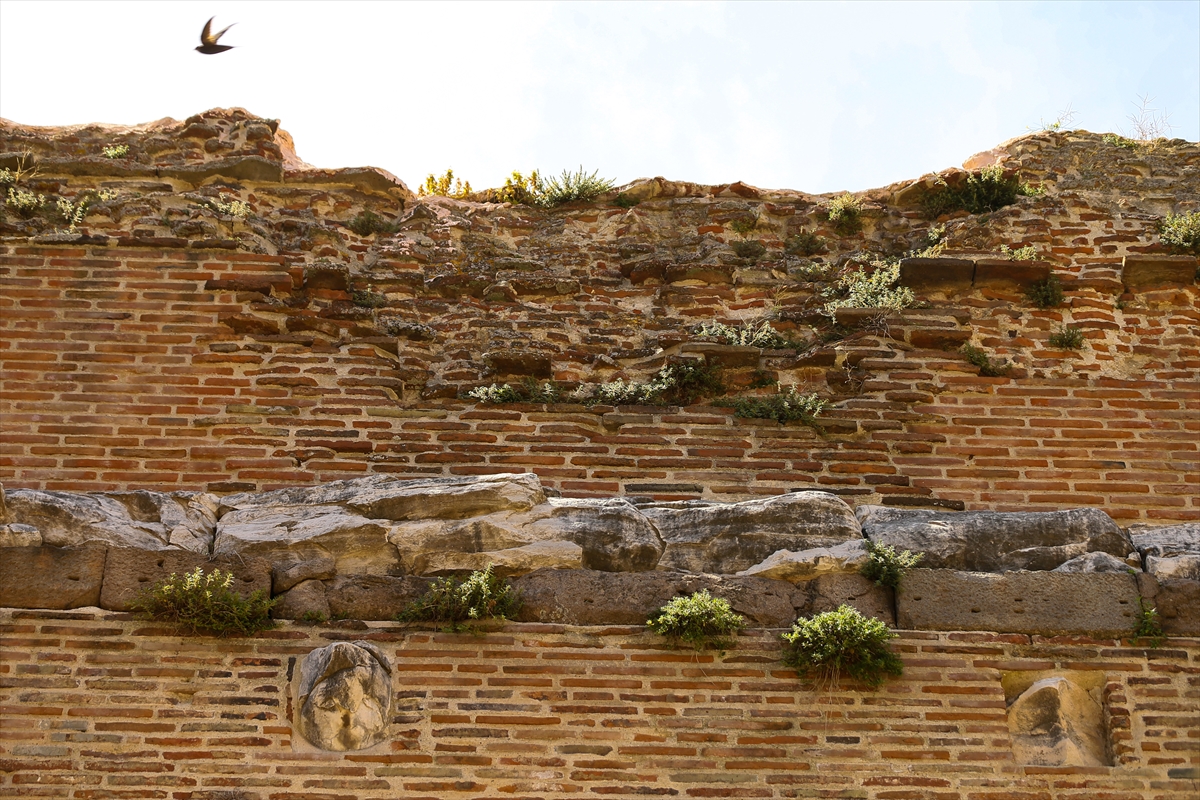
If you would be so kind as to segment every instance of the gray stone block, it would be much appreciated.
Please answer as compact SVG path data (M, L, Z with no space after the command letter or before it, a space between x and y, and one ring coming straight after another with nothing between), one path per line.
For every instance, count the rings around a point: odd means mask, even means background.
M903 629L928 630L966 630L1044 634L1089 633L1113 636L1125 635L1133 630L1139 610L1137 583L1133 575L1104 573L1028 572L986 573L917 569L907 574L898 594L898 626Z
M143 591L166 579L173 573L180 576L200 566L206 574L216 569L233 573L234 580L230 587L245 597L260 589L269 596L271 589L271 564L264 559L256 558L211 559L207 556L183 550L158 550L152 551L123 548L110 548L104 568L103 586L99 598L99 605L107 610L122 611L131 610L133 602Z
M425 593L433 581L427 578L360 575L340 576L326 583L325 595L331 617L336 619L391 620L409 604Z
M49 546L0 548L0 608L67 609L99 605L107 551L106 546L94 544L75 548L61 548Z

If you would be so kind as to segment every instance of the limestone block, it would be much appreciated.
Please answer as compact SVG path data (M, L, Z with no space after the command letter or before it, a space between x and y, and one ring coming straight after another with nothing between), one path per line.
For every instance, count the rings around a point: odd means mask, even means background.
M1049 766L1108 766L1102 708L1088 690L1063 677L1057 676L1036 681L1008 707L1007 718L1015 759L1018 764Z
M272 505L251 507L224 514L219 521L214 548L215 554L263 557L274 563L294 563L332 559L339 574L398 574L402 572L399 555L387 539L389 528L387 521L367 518L335 505Z
M385 620L394 619L400 611L427 591L432 581L424 578L358 575L348 576L343 575L326 582L325 595L329 606L331 618L340 618L366 620Z
M843 604L851 606L864 615L878 618L890 627L896 627L892 590L878 585L859 574L833 573L820 576L810 581L796 585L797 589L807 593L807 598L800 611L803 615L808 616L835 610Z
M102 608L115 611L128 611L137 597L144 591L174 574L181 577L200 566L207 574L216 569L235 575L230 588L246 597L258 590L269 596L271 589L271 567L268 561L258 558L213 558L200 554L179 550L144 550L111 547L108 551L103 573L103 584L98 603Z
M1100 552L1091 552L1071 559L1054 568L1053 572L1096 573L1116 573L1123 574L1127 573L1132 569L1138 569L1127 562L1108 553Z
M939 291L967 291L971 289L975 267L974 261L950 258L905 258L900 263L900 276L899 285L911 288L916 292Z
M1122 280L1126 288L1133 292L1169 286L1187 285L1195 281L1197 258L1193 256L1181 255L1139 254L1124 256Z
M387 738L392 705L391 665L381 649L368 641L335 643L311 652L301 661L297 693L297 729L308 742L323 750L349 751L367 748Z
M583 564L583 548L573 542L563 541L544 541L513 548L477 553L429 553L422 560L420 574L430 576L451 575L480 570L490 566L498 577L510 577L523 575L538 569L581 569Z
M1023 291L1048 278L1052 270L1051 263L1043 261L1017 261L1006 259L981 259L975 261L974 284L976 288L1002 289Z
M320 580L306 580L296 585L277 597L276 602L271 611L271 616L276 619L287 619L296 620L303 619L307 615L316 616L323 620L331 618L331 609L327 599L325 585Z
M1200 523L1184 523L1179 525L1163 526L1134 525L1130 527L1129 532L1134 546L1144 560L1146 571L1162 579L1200 580Z
M336 573L336 562L332 556L326 555L318 555L317 557L304 560L296 559L290 559L276 562L272 564L272 594L280 594L305 581L312 580L325 580L332 579Z
M1051 512L1008 513L987 511L946 512L864 505L856 509L865 536L875 542L923 554L922 567L972 571L1050 570L1071 559L1090 552L1105 552L1122 559L1133 549L1128 537L1106 513L1093 507Z
M43 545L43 538L40 532L32 526L19 523L0 525L0 547L37 547Z
M1180 636L1200 636L1200 580L1193 580L1172 578L1159 581L1155 602L1164 634Z
M85 494L66 492L19 489L8 492L6 500L10 521L32 526L41 532L44 543L61 547L81 544L87 541L99 541L119 547L134 547L140 549L181 549L205 554L210 550L216 521L217 499L214 495L196 492L163 492L140 491Z
M729 575L749 569L780 550L800 551L837 545L849 540L861 539L860 528L851 508L837 496L824 492L804 491L744 502L719 504L690 501L643 506L641 510L657 527L666 546L658 568Z
M434 574L460 568L468 564L484 565L492 560L509 562L517 575L521 562L531 566L540 559L543 565L567 567L578 561L583 568L611 571L642 571L655 569L664 546L655 527L630 503L622 499L597 500L552 498L526 511L505 511L456 522L438 521L409 522L393 525L387 538L399 552L405 571L414 574ZM573 548L548 546L551 542L572 543L580 549L577 557Z
M593 570L548 570L536 571L514 580L513 585L520 593L523 602L516 620L583 625L613 624L642 625L664 605L672 599L706 589L714 596L728 600L735 611L744 616L751 625L777 627L789 625L796 618L797 598L801 604L808 598L789 583L762 578L704 575L662 571L631 573L612 573Z
M758 564L736 574L785 580L794 583L810 580L825 574L845 573L856 574L869 561L865 540L849 540L837 545L798 551L780 550Z
M92 543L78 547L64 548L45 546L0 548L0 607L11 608L66 609L99 605L107 550L104 545Z
M260 493L234 494L221 499L221 510L241 510L277 506L339 506L364 518L389 520L462 519L498 511L525 510L546 500L537 475L531 474L500 474L487 476L403 480L387 475L374 475L354 479L330 482L314 487L295 487Z
M1138 614L1138 589L1134 576L1128 574L1048 572L1011 572L1001 574L957 571L945 569L914 569L907 574L897 596L899 628L920 630L965 630L1047 634L1088 633L1111 636L1127 635L1133 628Z

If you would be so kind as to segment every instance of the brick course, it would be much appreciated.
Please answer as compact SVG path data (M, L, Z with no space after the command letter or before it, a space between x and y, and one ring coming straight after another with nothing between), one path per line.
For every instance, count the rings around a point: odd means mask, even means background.
M1131 648L1120 641L1006 634L902 632L893 645L905 662L905 675L872 692L849 684L830 691L801 681L779 663L778 631L752 630L725 654L673 650L641 628L508 624L480 635L435 633L379 623L309 627L287 624L249 640L186 638L126 615L97 612L0 611L0 796L13 797L273 798L657 796L928 798L995 800L1002 798L1194 798L1200 789L1200 639L1169 639L1158 649ZM340 754L315 751L292 734L292 696L298 658L331 641L356 639L376 642L394 663L396 702L389 740L370 750ZM1087 673L1102 690L1113 767L1040 767L1014 763L1005 713L1005 685L1063 670Z

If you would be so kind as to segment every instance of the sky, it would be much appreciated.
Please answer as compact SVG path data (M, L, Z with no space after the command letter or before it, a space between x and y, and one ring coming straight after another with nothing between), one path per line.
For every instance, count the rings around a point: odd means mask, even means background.
M317 2L65 2L0 0L0 116L23 124L141 123L169 116L180 119L213 107L243 106L257 116L280 119L303 159L319 167L381 166L415 188L427 174L453 169L476 189L501 185L510 171L584 169L620 183L645 177L825 192L868 189L960 164L970 156L1072 112L1066 127L1129 134L1139 96L1170 118L1172 137L1200 140L1200 0L1161 2L773 2L693 3ZM205 20L215 15L215 29L236 23L221 41L236 49L211 57L194 52Z

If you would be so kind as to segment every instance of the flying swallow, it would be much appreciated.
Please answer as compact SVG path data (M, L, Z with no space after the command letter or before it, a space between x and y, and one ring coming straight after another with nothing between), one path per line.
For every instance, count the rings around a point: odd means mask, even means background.
M200 36L202 44L194 49L203 54L215 54L223 52L234 48L231 46L219 45L217 42L229 29L232 25L228 26L216 34L212 34L211 29L212 22L214 18L210 18L206 23Z

